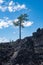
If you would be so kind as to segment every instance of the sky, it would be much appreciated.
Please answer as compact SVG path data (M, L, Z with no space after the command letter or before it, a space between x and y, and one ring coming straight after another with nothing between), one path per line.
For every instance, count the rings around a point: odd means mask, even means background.
M22 37L23 38L29 36L31 36L33 32L34 32L39 28L43 28L43 0L0 0L0 42L6 42L14 40L14 41L18 39L19 39L19 27L17 27L13 25L13 21L17 22L15 21L17 21L17 17L18 17L22 14L26 14L24 13L28 14L28 18L29 20L28 21L24 21L23 25L24 23L24 29L23 27L21 31Z

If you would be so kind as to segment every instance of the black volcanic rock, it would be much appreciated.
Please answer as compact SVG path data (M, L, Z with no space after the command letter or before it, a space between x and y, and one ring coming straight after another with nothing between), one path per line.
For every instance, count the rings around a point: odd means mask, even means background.
M28 40L30 40L29 37L27 41L26 42L26 38L24 39L25 41L23 44L21 42L22 46L21 44L21 49L19 51L17 57L13 60L16 60L16 64L20 64L18 65L25 64L23 65L30 63L28 62L32 59L33 53L33 47L32 49L33 45L32 43L33 43L32 39L31 41L28 42ZM31 44L30 45L30 43L31 43Z
M41 64L43 61L43 27L42 29L38 28L36 32L33 33L33 36L27 37L21 40L18 39L17 41L4 44L3 42L2 46L0 43L0 65L1 65L2 62L2 65L41 65ZM1 47L2 47L2 48L1 49Z

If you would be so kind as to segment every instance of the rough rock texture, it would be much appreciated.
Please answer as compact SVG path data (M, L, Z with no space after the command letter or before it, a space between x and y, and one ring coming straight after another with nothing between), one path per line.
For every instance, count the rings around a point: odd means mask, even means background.
M2 64L3 65L39 65L43 64L42 61L43 63L43 27L41 30L40 27L35 33L34 31L33 36L27 37L21 40L18 39L17 41L4 44L1 45L0 43L0 59L1 57L0 61L0 65Z

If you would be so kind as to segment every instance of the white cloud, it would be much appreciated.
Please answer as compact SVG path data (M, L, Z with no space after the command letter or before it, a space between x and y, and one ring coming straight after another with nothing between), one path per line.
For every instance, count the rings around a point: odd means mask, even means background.
M16 10L19 9L17 10L24 9L27 7L23 4L21 5L19 4L15 6L14 9L15 10Z
M0 10L4 12L6 11L7 7L1 6L0 5Z
M31 26L33 23L33 21L24 21L24 23L20 24L26 27ZM15 19L14 22L17 23L18 19Z
M8 8L9 12L13 12L21 10L26 8L26 7L23 3L22 5L18 4L13 6L8 6Z
M5 0L0 0L0 4L2 4L4 1Z
M2 18L4 19L0 19L0 29L9 27L10 26L14 27L14 28L18 28L18 26L16 27L13 25L13 21L16 23L18 20L19 19L11 20L7 17ZM26 21L28 22L24 21L26 22L22 23L23 26L28 27L32 25L34 23L31 21Z
M16 23L18 20L19 19L15 19L14 22Z
M0 10L4 12L7 10L10 12L13 12L18 11L24 9L26 9L26 5L25 4L19 5L21 4L11 1L8 3L7 4L7 5L2 6L4 5L0 5Z
M16 4L12 1L10 1L9 4L9 6L15 5Z
M0 43L3 42L9 42L9 40L4 37L0 37Z
M31 26L33 23L32 21L29 21L22 23L25 27Z
M10 26L13 25L12 20L7 19L9 18L3 18L5 19L0 19L0 29L2 29L4 27L5 28Z

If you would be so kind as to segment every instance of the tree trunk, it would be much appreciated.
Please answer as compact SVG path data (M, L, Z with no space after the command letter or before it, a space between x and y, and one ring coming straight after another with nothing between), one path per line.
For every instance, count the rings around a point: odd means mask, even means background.
M19 38L21 41L21 23L20 21L19 28Z

